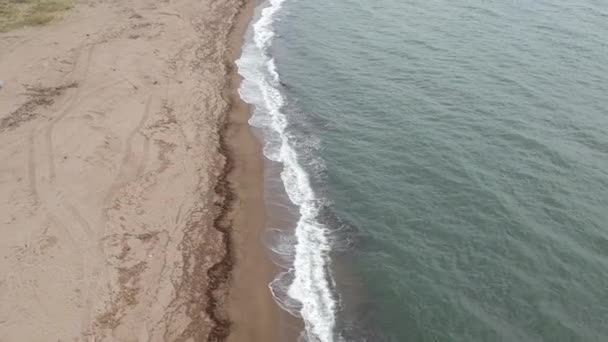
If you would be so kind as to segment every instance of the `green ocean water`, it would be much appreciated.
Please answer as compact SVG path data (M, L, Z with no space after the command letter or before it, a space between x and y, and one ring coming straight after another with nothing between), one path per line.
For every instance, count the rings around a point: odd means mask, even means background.
M335 340L373 341L608 341L608 2L589 0L572 1L392 0L286 0L275 24L276 37L271 49L288 103L285 111L295 148L316 192L329 203L321 220L334 232L333 268L348 267L348 279L335 275L338 308Z

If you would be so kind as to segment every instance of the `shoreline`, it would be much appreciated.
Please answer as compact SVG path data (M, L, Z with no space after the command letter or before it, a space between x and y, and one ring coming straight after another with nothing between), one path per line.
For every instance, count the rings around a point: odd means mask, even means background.
M285 0L276 0L261 8L251 32L251 40L243 48L243 58L238 61L239 71L243 76L242 95L245 101L254 105L256 110L250 124L265 143L263 151L266 158L265 185L269 228L264 235L274 262L282 269L268 286L278 306L297 319L292 318L293 326L303 326L298 333L301 337L330 341L334 339L335 316L338 304L337 294L333 290L331 275L327 273L331 263L331 231L319 220L324 210L323 201L314 190L311 177L299 155L301 146L306 151L304 136L302 142L290 132L289 124L299 116L291 118L288 112L289 102L273 54L274 38L278 36L275 25L280 19Z
M284 215L283 211L274 207L273 203L275 199L288 199L284 189L274 189L266 177L273 177L280 180L280 173L272 161L268 160L263 153L264 136L257 128L249 124L249 120L253 114L253 106L243 100L239 92L243 78L240 74L236 62L241 56L246 37L246 33L254 19L255 11L262 2L246 0L241 16L242 20L238 21L232 37L232 68L230 74L230 99L231 109L226 134L234 168L230 172L228 177L236 194L236 200L238 207L233 223L233 239L239 247L234 249L236 260L232 275L232 280L227 307L233 323L232 330L227 340L231 342L250 341L298 341L304 329L304 323L301 318L294 317L278 305L269 286L284 269L272 260L272 252L263 240L268 231L268 226Z
M232 161L233 168L228 172L228 178L236 197L232 225L232 239L235 246L234 251L235 261L231 276L232 279L226 305L232 322L231 331L227 341L237 342L242 341L265 341L269 342L290 340L282 329L285 314L275 302L268 287L279 270L271 261L261 238L266 228L266 207L264 203L265 187L264 183L265 163L260 139L256 136L248 121L252 114L252 107L241 99L239 92L242 78L235 63L241 56L246 33L259 2L246 0L231 36L231 59L229 94L230 109L225 134L229 157Z

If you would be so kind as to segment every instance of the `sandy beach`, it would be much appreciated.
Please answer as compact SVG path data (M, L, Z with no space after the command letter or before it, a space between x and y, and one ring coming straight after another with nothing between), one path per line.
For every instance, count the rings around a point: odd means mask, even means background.
M261 148L247 125L249 110L239 99L236 90L239 80L233 66L254 4L235 0L185 0L166 2L138 0L126 2L79 1L61 17L41 27L27 27L0 34L0 131L0 341L276 341L278 312L266 285L274 272L258 237L264 226Z

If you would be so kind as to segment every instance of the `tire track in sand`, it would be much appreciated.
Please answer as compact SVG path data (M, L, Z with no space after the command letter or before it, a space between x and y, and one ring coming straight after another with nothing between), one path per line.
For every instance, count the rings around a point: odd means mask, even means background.
M34 199L34 208L37 208L40 202L40 199L37 188L37 182L36 178L37 174L35 156L36 151L35 146L35 129L36 128L32 129L28 138L28 172L29 184L30 190Z
M49 172L49 182L54 182L56 174L55 165L53 143L52 137L54 128L56 124L72 111L81 99L82 88L79 84L75 93L69 97L67 107L58 116L53 119L46 129L45 135L47 144L47 152ZM89 68L95 46L93 44L88 50L88 51L83 68L83 75L80 77L75 77L85 81L89 70ZM78 67L78 63L75 68L75 71Z
M143 174L147 162L149 151L149 138L144 136L142 159L137 167L134 169L128 164L137 158L133 158L133 141L138 133L140 133L150 116L152 102L155 96L151 94L146 101L143 113L136 126L130 131L125 140L125 149L116 175L105 196L101 214L102 230L102 238L99 244L105 261L110 260L103 242L105 238L109 236L107 231L110 229L109 218L109 212L118 207L110 205L113 199L115 199L122 188L127 184L135 180ZM120 297L120 293L115 293L109 285L110 296L108 304L112 307ZM98 316L97 320L105 315L109 314L113 316L111 309L106 314ZM106 272L108 267L106 262Z
M135 179L143 173L148 158L149 150L149 138L144 136L143 151L142 161L140 163L133 174L129 175L128 165L134 158L132 157L133 151L133 141L135 137L143 128L145 123L149 118L151 105L155 95L150 95L146 102L143 114L137 125L127 136L125 140L125 150L116 176L105 197L104 204L104 215L107 220L107 212L111 200L118 191L127 183Z

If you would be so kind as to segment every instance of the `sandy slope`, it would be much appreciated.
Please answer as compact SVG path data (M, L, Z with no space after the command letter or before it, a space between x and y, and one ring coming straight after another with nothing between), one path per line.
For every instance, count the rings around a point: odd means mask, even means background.
M216 182L224 167L224 158L219 152L219 126L229 106L221 97L226 86L227 38L239 8L240 0L183 0L171 1L134 0L130 1L82 1L63 21L44 28L28 29L0 35L0 79L5 82L0 94L0 341L204 341L214 328L210 341L225 334L225 318L217 305L210 305L223 291L222 279L211 283L220 290L210 294L208 269L224 257L222 234L213 227L224 198L216 193Z

